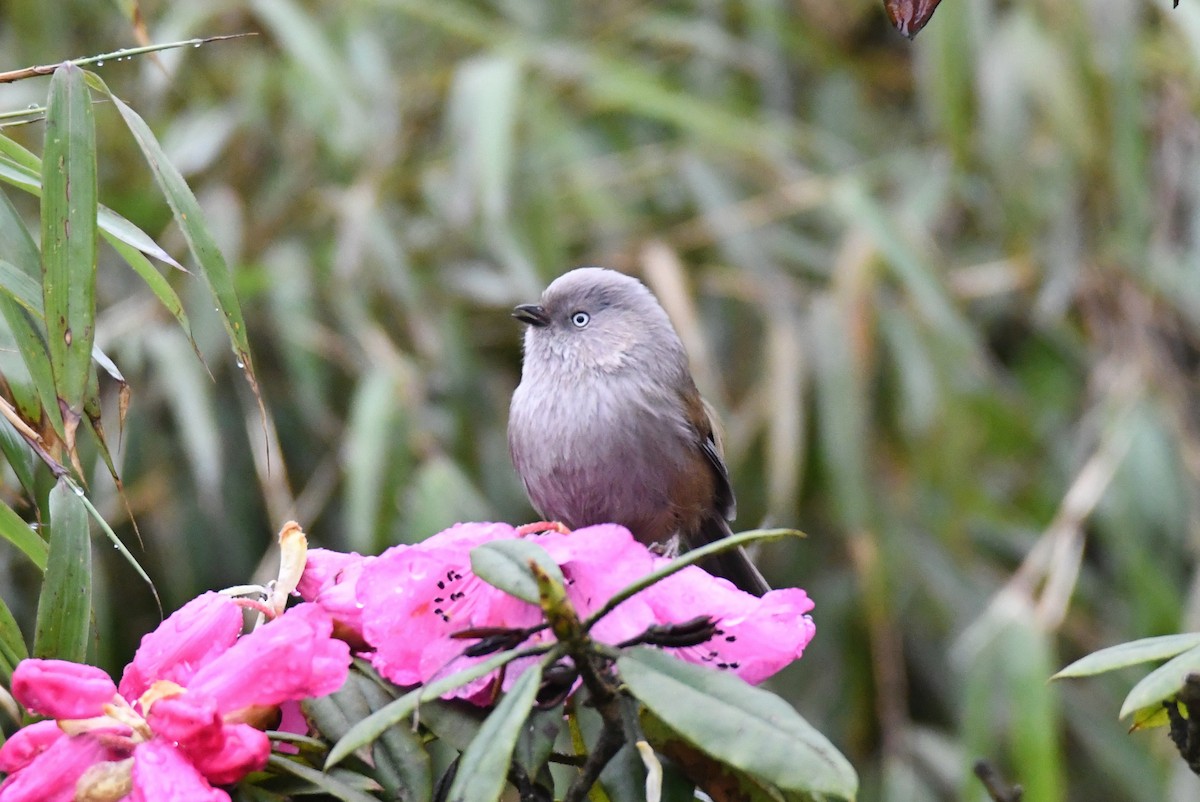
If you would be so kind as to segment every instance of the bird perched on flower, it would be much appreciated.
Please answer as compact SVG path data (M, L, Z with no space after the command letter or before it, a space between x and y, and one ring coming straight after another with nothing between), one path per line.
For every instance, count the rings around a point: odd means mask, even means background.
M589 267L569 271L549 285L538 303L517 305L512 315L526 324L522 379L512 398L508 434L511 457L534 507L543 516L575 529L605 522L627 526L642 543L697 547L729 535L736 504L711 409L700 396L690 372L686 350L662 307L649 289L636 279L609 269ZM745 590L762 596L769 588L741 548L715 556L701 565Z

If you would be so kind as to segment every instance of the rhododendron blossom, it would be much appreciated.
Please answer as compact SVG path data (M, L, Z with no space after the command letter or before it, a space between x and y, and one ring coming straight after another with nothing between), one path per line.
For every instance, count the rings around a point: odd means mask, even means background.
M395 546L376 558L313 552L299 592L327 609L361 637L369 649L365 655L384 676L401 685L415 685L464 669L485 658L462 656L469 641L451 636L474 628L528 628L542 621L541 609L486 584L471 571L470 549L491 541L521 537L520 531L506 524L472 523L457 525L413 546ZM738 589L731 583L692 565L628 599L596 624L591 633L598 641L614 644L639 636L650 626L681 623L706 615L717 621L716 634L700 645L670 650L679 658L735 673L750 682L760 682L801 656L816 629L808 613L814 605L803 590L794 588L770 591L761 599ZM554 531L524 536L541 546L562 569L568 597L581 617L587 617L623 588L670 562L636 541L625 527L601 525L566 533ZM491 699L496 677L484 677L447 694L480 702ZM503 685L508 688L523 666L515 662L505 671ZM546 630L530 636L529 643L543 642L552 637Z
M333 693L345 682L349 663L349 646L331 637L331 615L317 605L302 604L242 637L242 608L224 595L208 593L189 602L144 639L117 687L101 669L57 660L25 659L13 671L12 695L30 711L52 718L21 729L0 748L0 769L9 775L0 788L0 802L68 802L73 799L228 801L228 794L212 786L229 784L265 766L271 745L259 726L278 718L278 707L285 702Z

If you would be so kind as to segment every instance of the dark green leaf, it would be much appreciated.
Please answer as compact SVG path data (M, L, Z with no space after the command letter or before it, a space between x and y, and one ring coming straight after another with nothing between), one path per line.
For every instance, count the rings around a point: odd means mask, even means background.
M353 752L373 742L387 729L404 721L414 714L422 702L435 699L456 688L488 674L518 658L540 653L542 649L524 649L503 652L463 670L410 691L356 724L333 746L326 761L326 769L334 766Z
M488 542L472 550L470 555L472 570L479 578L514 597L536 605L539 600L537 583L529 567L530 562L536 562L548 576L559 584L564 584L564 578L559 567L545 550L532 541L523 539L509 539Z
M51 367L64 423L65 443L74 452L75 432L82 415L94 338L97 241L97 191L95 134L90 95L81 70L67 63L56 70L52 80L46 120L45 146L42 167L42 250L43 294Z
M0 537L6 539L21 551L43 572L46 568L49 549L46 542L30 527L29 523L20 518L7 504L0 503Z
M784 800L809 800L812 796L803 792L795 792L788 794L762 780L714 759L674 731L650 711L644 710L640 720L648 741L655 750L669 758L669 763L680 769L697 785L712 797L736 799L746 802L780 802Z
M282 756L273 754L268 759L268 765L280 771L288 773L306 781L315 789L326 793L344 802L378 802L378 797L365 791L377 789L364 778L351 781L349 775L337 775L319 770Z
M858 782L854 769L840 752L782 699L762 689L750 686L734 675L685 663L659 651L640 647L626 651L617 662L619 674L634 696L673 730L712 757L784 789L826 795L849 800L855 799Z
M62 477L58 481L49 496L50 540L47 566L38 605L33 652L35 657L85 662L91 616L91 556L87 510L82 499L69 479Z
M7 604L0 598L0 674L6 687L11 687L11 674L16 665L28 656L27 647L20 629Z
M515 747L535 700L542 673L541 663L536 663L523 672L484 722L477 737L462 754L457 773L449 791L449 802L491 802L499 799L504 789Z
M41 409L45 409L59 437L64 436L55 394L53 377L43 321L38 320L25 304L31 296L37 299L37 308L41 308L42 289L37 283L41 278L41 258L19 216L4 193L0 192L0 289L0 311L9 327L32 384L31 392L25 393L20 386L14 387L14 398L25 420L36 423L41 420ZM24 300L16 299L18 289Z
M532 711L521 730L514 754L514 759L525 771L529 777L535 777L541 772L553 750L554 745L563 727L564 721L563 704L551 708Z
M421 705L419 715L421 724L441 740L458 751L464 751L477 736L487 713L486 709L462 700L448 699L436 699Z
M0 421L0 448L27 496L31 498L35 496L33 454L28 444L7 419L3 417Z

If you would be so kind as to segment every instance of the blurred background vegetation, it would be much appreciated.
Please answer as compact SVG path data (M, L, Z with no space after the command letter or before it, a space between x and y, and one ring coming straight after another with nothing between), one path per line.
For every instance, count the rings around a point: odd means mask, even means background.
M1026 788L1025 800L1195 800L1200 790L1161 732L1127 734L1115 712L1138 672L1049 685L1046 678L1074 657L1108 644L1197 627L1200 448L1200 3L1133 0L948 0L913 44L892 31L877 0L699 0L692 2L505 0L264 0L193 3L8 0L0 17L2 70L137 45L138 18L153 42L253 30L257 37L105 65L99 74L150 123L196 192L236 276L268 414L267 434L201 281L173 271L167 276L188 304L211 379L172 318L110 249L101 248L98 339L134 389L118 459L145 548L137 552L171 611L200 591L261 578L279 524L295 516L318 545L372 553L467 518L522 522L533 516L506 457L507 400L519 377L519 328L508 312L570 266L600 263L642 276L665 302L689 348L700 387L723 413L740 515L736 527L800 526L810 537L758 555L771 582L804 586L816 600L817 637L807 656L775 684L850 756L864 778L863 800L982 800L970 763L985 756ZM98 104L100 198L183 259L182 235L114 109ZM116 669L158 619L152 598L117 554L105 554L97 581L98 661ZM0 592L23 622L32 616L38 582L21 556L5 548ZM136 542L125 510L97 459L88 465L93 494L128 544ZM0 111L45 102L46 78L0 87ZM40 153L42 125L7 126L3 132ZM37 201L6 186L5 191L36 227Z

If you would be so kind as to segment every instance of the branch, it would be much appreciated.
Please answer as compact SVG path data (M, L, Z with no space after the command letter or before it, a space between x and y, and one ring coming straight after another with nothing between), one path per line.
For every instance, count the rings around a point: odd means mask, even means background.
M1019 785L1008 786L992 763L985 759L979 759L974 766L974 772L984 786L990 798L996 802L1021 802L1023 794L1023 788Z
M117 61L143 54L189 46L198 47L202 44L258 35L252 32L215 36L125 49L103 54L71 60L70 63L80 66L95 64L101 67L106 60ZM0 72L0 83L9 83L33 77L52 74L61 64L53 64L32 66L20 69Z

